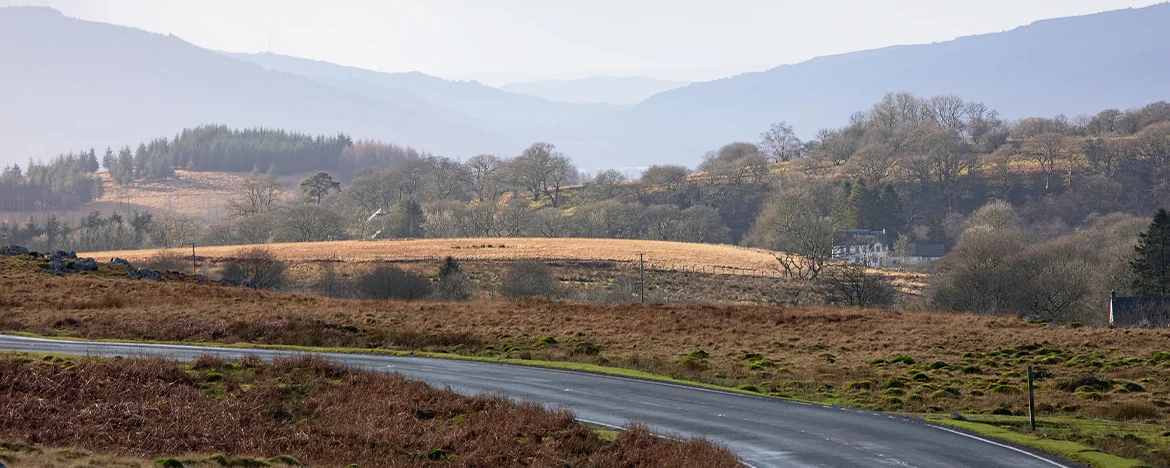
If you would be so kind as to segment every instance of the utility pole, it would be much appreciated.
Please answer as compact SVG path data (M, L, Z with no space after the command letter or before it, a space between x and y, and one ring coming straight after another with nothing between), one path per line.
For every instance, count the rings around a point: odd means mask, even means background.
M1033 432L1036 430L1035 405L1034 396L1033 373L1032 366L1028 366L1027 370L1028 374L1027 375L1028 387L1029 419L1030 427Z
M197 265L195 252L195 248L196 244L194 242L191 244L192 248L192 276L198 275L197 274Z
M640 253L639 256L640 278L640 298L641 304L645 304L645 281L644 264L643 253Z

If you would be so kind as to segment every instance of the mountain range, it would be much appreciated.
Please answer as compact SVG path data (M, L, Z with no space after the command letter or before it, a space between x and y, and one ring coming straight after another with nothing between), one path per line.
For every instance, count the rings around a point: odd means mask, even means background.
M500 86L503 90L540 97L551 101L573 103L595 103L625 105L633 105L664 91L686 86L690 82L662 80L639 76L593 76L587 78L564 80L556 79L511 83Z
M954 94L986 104L1008 118L1096 112L1106 108L1128 108L1170 97L1170 4L1041 21L1009 31L922 45L901 46L837 55L662 91L632 105L553 102L594 100L491 87L474 81L451 81L419 73L386 73L273 54L230 54L203 49L172 36L69 18L49 8L0 7L0 129L0 165L45 157L69 150L130 144L204 123L272 127L315 133L344 132L356 138L375 138L464 159L479 152L513 155L535 140L553 141L582 168L635 167L666 163L695 165L705 152L732 141L754 141L773 121L786 120L806 139L820 128L844 125L851 113L868 108L889 91L908 91L921 95ZM570 83L577 96L585 95L582 83Z

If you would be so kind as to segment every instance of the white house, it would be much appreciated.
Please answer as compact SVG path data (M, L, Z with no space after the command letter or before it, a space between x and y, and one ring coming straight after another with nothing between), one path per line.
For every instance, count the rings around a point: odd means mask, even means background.
M864 230L845 230L834 233L833 258L845 260L856 264L874 267L879 267L890 254L888 234L884 230L880 231Z

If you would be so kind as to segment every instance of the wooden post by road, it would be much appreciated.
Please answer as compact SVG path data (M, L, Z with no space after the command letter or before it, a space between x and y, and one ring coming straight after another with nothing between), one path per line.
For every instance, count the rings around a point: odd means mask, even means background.
M1029 415L1029 420L1031 431L1036 431L1035 405L1034 396L1034 390L1032 366L1028 366L1027 371L1028 393Z
M195 251L195 243L192 243L192 276L198 275L197 274L197 265Z
M645 280L643 252L639 254L640 278L640 298L641 304L645 304L645 294L644 296L645 289L644 284Z

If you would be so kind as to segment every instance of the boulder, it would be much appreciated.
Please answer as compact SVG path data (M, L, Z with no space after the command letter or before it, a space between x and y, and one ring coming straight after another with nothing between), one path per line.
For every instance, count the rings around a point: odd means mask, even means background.
M82 258L75 261L72 266L72 269L78 271L98 271L98 265L96 261L92 258Z
M114 265L119 265L133 270L134 266L126 260L121 258L114 258L109 261L109 264Z

